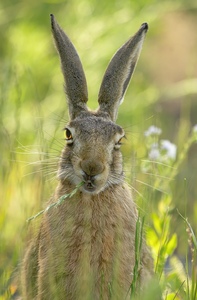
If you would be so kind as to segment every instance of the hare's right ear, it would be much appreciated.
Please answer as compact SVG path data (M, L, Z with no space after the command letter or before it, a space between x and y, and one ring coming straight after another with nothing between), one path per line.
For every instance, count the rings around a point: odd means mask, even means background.
M87 111L86 103L88 99L87 85L85 76L82 65L76 50L71 42L67 36L57 23L53 15L51 13L51 23L52 31L55 42L60 58L62 70L64 76L65 82L65 89L67 96L69 111L70 118L73 119L82 111Z
M141 50L145 35L148 29L148 23L143 23L140 28L135 35L126 42L115 54L109 64L106 71L100 88L98 100L100 106L98 111L103 111L107 112L112 120L115 121L117 117L118 108L123 100L125 92L130 81L130 79L134 71Z

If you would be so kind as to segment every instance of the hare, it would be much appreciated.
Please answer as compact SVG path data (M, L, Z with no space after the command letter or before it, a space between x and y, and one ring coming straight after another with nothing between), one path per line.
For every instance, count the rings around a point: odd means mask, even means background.
M135 236L138 213L129 188L124 179L122 163L122 156L120 151L121 141L125 136L124 131L119 125L115 124L118 108L122 100L137 62L148 27L147 23L143 23L137 33L120 48L113 57L105 73L98 96L99 108L95 111L90 111L86 105L88 97L85 75L78 55L72 43L56 21L53 15L51 15L52 32L60 58L65 84L70 120L65 129L66 143L60 158L58 174L59 183L49 203L56 202L61 196L72 192L78 184L83 183L75 194L60 205L44 214L37 237L33 239L26 253L22 263L21 280L23 299L50 300L79 300L115 299L120 300L129 298L135 263ZM139 289L145 284L152 275L152 259L144 239L142 239L140 266L138 270L138 283Z

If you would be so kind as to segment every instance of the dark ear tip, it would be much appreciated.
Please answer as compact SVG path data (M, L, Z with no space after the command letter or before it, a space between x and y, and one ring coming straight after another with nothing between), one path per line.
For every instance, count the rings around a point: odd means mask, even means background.
M50 14L51 22L51 27L53 28L54 27L55 19L55 18L53 14Z
M147 24L146 22L142 24L141 27L145 32L147 32L149 27L148 26L148 22Z
M54 22L54 18L55 19L53 14L50 14L51 22L52 24Z

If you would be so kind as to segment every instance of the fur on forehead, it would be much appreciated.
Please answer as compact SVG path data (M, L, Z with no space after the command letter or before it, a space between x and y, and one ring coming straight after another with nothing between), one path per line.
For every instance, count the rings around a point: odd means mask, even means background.
M70 127L74 127L76 131L86 132L90 134L93 133L99 132L100 134L105 133L103 134L113 135L117 133L121 135L124 134L122 127L116 124L108 118L105 117L107 116L102 116L102 114L93 113L89 112L88 112L80 114L76 119L69 121L71 122L67 125Z

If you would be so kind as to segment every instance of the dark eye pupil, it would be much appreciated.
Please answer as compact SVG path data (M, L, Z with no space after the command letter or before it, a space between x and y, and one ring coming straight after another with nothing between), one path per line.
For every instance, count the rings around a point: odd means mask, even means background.
M66 128L66 139L72 139L72 135L69 129Z

